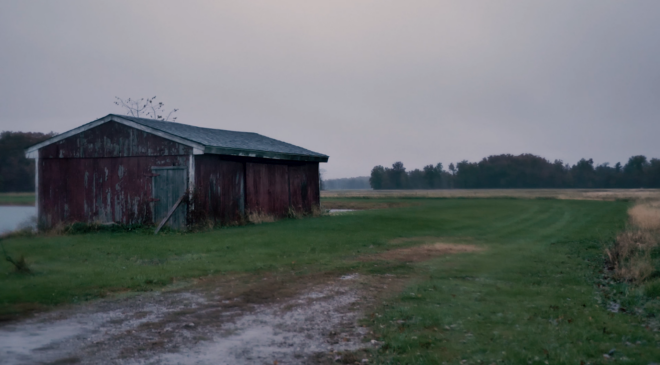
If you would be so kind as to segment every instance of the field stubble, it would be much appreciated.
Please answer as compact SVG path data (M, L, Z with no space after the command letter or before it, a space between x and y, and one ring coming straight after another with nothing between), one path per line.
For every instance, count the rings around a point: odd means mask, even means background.
M321 192L322 198L516 198L531 199L540 198L574 200L601 200L605 201L624 200L637 200L660 199L660 189L439 189L435 190L334 190Z

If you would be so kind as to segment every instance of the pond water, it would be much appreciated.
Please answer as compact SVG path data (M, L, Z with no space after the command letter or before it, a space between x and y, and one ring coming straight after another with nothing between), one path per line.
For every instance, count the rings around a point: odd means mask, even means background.
M32 217L36 216L36 207L30 206L0 206L0 233L3 233L14 230L25 224L29 224Z

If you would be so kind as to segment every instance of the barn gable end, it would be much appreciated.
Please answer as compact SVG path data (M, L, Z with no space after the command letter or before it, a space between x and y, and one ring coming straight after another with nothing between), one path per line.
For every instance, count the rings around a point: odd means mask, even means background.
M152 187L152 167L177 166L187 167L193 148L133 127L112 121L108 121L84 130L38 149L37 167L39 179L37 195L40 221L44 226L52 226L60 222L91 222L129 224L151 224L153 220Z
M114 121L110 121L73 135L39 149L39 158L92 158L146 156L182 155L192 154L193 148L145 131L121 124Z

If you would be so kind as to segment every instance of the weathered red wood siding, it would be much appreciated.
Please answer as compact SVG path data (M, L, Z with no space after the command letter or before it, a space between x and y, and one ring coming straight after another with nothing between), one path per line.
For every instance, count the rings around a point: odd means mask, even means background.
M319 176L318 163L314 162L289 166L289 183L290 203L291 207L297 211L310 213L316 207L318 208L320 201L319 190Z
M39 192L40 222L48 227L61 222L73 222L77 221L88 222L113 222L125 224L151 223L152 215L150 202L152 180L150 175L152 166L186 166L188 156L146 156L142 157L131 157L84 159L39 159Z
M220 224L225 225L242 221L245 209L245 196L244 192L245 180L245 162L224 159L221 155L197 155L195 159L195 182L194 219L201 220L207 219Z
M84 222L113 222L125 224L144 223L152 223L151 198L151 166L187 166L191 148L115 122L109 122L40 149L38 163L39 189L38 193L39 205L39 220L42 225L50 227L59 223Z
M284 216L289 212L289 203L288 166L284 164L247 162L245 171L246 187L245 191L246 197L246 213L255 212L271 214L277 216Z
M89 158L112 157L147 156L180 155L188 155L192 153L192 148L116 122L108 122L42 148L39 151L39 158Z
M38 193L40 222L47 227L60 223L83 222L113 222L125 224L152 224L152 166L188 166L192 148L116 122L109 122L40 149L38 164L39 187ZM290 209L308 213L320 204L318 162L278 161L258 158L236 157L217 155L195 155L194 198L189 220L207 219L225 225L241 221L248 212L257 212L284 217Z
M291 208L301 212L310 212L320 204L318 162L304 163L289 161L274 161L261 159L233 157L216 155L197 155L195 159L195 187L194 220L208 220L225 225L243 220L245 213L256 212L278 216L285 216Z

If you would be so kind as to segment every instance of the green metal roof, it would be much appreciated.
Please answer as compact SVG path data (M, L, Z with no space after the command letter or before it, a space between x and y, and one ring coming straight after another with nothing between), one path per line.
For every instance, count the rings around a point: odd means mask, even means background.
M220 154L277 159L327 162L329 156L308 150L304 148L258 134L249 132L241 132L218 129L205 128L179 123L121 115L110 114L104 117L59 135L29 148L26 152L29 154L47 145L107 122L114 121L144 130L175 141L195 147L196 153Z

